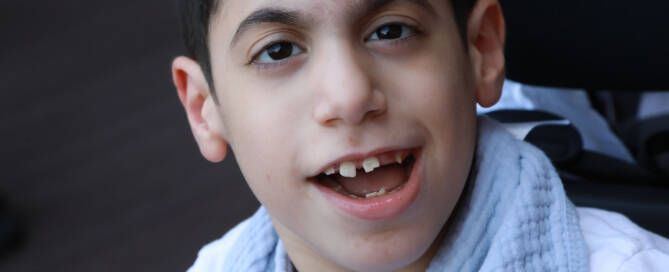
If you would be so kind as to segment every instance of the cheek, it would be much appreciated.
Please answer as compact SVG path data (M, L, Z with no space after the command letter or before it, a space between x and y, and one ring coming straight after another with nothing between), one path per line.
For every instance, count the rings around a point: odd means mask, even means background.
M380 67L381 82L388 82L384 87L388 92L393 107L397 109L407 116L416 116L423 123L429 127L430 132L441 131L455 133L454 129L460 128L469 124L475 113L475 101L472 83L467 72L468 68L464 54L458 50L445 48L439 49L431 49L427 46L421 52L403 62L392 63Z
M460 72L465 66L460 63L456 59L439 61L424 61L429 64L423 72L414 75L415 82L419 82L416 95L412 98L420 115L426 126L433 143L431 157L433 158L431 168L439 170L435 175L451 182L455 182L465 179L469 168L468 162L472 155L475 142L476 113L474 91L467 77Z
M299 181L296 176L293 166L290 162L294 161L295 148L292 141L293 136L291 132L295 130L294 125L281 102L270 99L262 99L256 95L248 94L229 100L237 103L226 103L227 107L223 114L226 118L226 128L229 132L230 141L239 166L247 182L260 201L269 206L276 205L281 205L282 198L289 198L294 191L294 184Z
M459 114L475 108L474 100L473 82L466 52L461 48L459 40L449 40L447 35L436 33L425 40L423 44L412 49L413 53L408 57L400 59L383 59L377 66L377 73L381 82L386 83L383 88L390 91L389 95L394 96L398 107L402 109L412 106L410 110L425 114L428 119L441 118Z
M470 168L476 137L476 118L474 93L472 82L467 72L468 68L464 54L457 51L449 52L444 48L442 53L429 53L412 59L401 67L399 65L386 73L395 75L393 80L395 87L392 92L394 105L400 111L397 116L411 116L425 132L429 139L425 151L428 179L432 181L427 184L426 191L439 192L434 194L430 193L427 202L440 203L445 207L452 207L458 198Z
M303 152L305 144L301 136L305 125L306 99L300 89L287 83L280 84L267 84L266 82L250 81L238 77L235 92L228 92L221 100L222 114L236 159L246 181L258 200L266 207L270 214L280 221L299 226L306 225L306 219L299 216L307 214L309 198L309 185L299 168L297 155Z

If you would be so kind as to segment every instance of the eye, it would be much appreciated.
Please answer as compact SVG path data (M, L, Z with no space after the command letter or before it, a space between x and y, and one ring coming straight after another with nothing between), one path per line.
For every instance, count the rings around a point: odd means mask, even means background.
M293 56L298 55L304 53L303 49L291 42L282 41L271 44L266 47L258 54L254 58L252 62L262 64L279 62Z
M404 24L396 23L390 23L392 24L387 24L380 27L373 33L370 36L367 40L369 41L380 40L393 40L404 39L413 36L417 34L417 30L415 28L408 26Z

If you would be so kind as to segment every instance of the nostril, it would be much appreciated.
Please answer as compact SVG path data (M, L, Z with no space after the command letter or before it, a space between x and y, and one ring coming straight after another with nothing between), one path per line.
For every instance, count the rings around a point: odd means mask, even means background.
M373 119L386 113L387 107L386 98L384 93L371 87L369 88L347 89L338 93L326 92L321 93L315 97L314 106L312 110L314 119L320 124L326 126L332 126L339 122L351 125L357 125L363 122L367 119Z
M381 91L375 90L372 92L372 96L369 102L367 111L368 110L367 114L370 118L374 118L382 115L386 113L387 107L386 99L384 94Z
M312 110L312 114L314 119L319 124L326 126L331 126L338 118L337 113L336 115L336 110L332 104L324 100L318 100L315 104Z
M373 110L368 113L369 118L375 118L380 116L384 114L385 113L385 109L375 109L377 110Z

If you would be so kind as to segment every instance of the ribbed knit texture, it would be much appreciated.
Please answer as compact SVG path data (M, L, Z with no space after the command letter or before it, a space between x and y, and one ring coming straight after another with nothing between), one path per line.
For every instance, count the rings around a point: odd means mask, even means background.
M476 163L468 189L463 195L459 209L455 214L456 220L428 270L429 271L588 271L588 250L580 230L574 206L567 198L560 180L556 172L547 157L536 148L524 142L516 140L498 124L484 117L479 117L479 136Z

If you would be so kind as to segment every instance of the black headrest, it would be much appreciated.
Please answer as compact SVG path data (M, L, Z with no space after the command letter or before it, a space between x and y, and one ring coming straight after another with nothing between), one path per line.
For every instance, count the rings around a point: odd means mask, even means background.
M560 0L548 1L526 0L500 0L507 24L507 76L516 81L537 85L579 88L595 90L669 90L669 1L655 0Z

